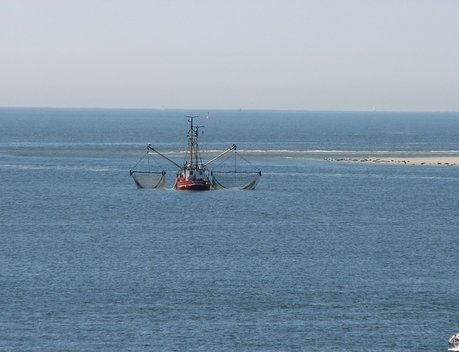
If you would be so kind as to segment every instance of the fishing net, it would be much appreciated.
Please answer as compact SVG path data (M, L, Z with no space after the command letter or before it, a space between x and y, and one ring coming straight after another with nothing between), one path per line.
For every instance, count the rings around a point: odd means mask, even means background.
M133 179L138 188L147 188L151 189L162 188L166 188L166 172L156 160L148 151L148 145L147 147L147 151L145 155L140 159L130 172L130 175ZM161 171L152 170L153 166L156 170L161 168Z
M133 177L134 181L138 188L148 188L152 189L159 188L165 188L166 184L165 171L160 172L146 171L137 171L131 170L130 174Z
M261 172L254 172L216 171L212 171L212 185L214 189L233 189L250 190L254 190L261 176Z
M229 189L254 190L261 176L261 171L257 170L251 163L236 152L234 152L225 159L220 162L211 172L211 181L213 189Z

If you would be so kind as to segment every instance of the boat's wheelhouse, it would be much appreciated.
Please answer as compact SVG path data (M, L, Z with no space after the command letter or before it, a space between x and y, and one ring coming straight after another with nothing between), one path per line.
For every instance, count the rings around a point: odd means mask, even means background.
M184 167L178 172L177 177L192 181L208 181L209 179L209 173L207 169L208 168L194 168Z

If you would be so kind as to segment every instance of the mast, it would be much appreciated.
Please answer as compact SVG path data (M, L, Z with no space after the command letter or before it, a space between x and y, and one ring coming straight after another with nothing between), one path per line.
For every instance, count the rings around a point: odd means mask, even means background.
M205 127L203 126L195 126L195 163L196 168L198 168L201 163L201 167L202 165L202 161L200 160L201 158L199 152L198 135L199 137L199 128Z
M193 168L193 158L194 138L194 129L193 122L194 118L197 118L197 116L187 116L188 120L189 123L190 121L190 129L188 133L188 144L190 156L190 168Z
M203 126L194 126L193 122L195 118L199 117L197 116L187 116L188 120L189 123L190 121L190 129L188 132L188 146L190 157L190 168L193 169L193 167L197 169L199 166L199 148L198 144L199 128L205 127Z

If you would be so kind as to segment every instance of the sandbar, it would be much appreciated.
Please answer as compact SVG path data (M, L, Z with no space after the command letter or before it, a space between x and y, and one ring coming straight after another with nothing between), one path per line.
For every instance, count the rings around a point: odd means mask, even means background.
M341 158L324 158L328 161L343 162L368 163L384 163L391 164L414 165L442 166L459 166L459 156L433 156L429 157L423 156L395 157L389 157L363 157Z

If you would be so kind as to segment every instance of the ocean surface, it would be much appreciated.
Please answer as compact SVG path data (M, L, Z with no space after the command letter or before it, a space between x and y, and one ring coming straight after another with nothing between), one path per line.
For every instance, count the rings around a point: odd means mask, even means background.
M459 239L459 167L344 163L323 160L343 156L447 156L459 154L459 113L313 112L285 111L211 111L207 119L207 111L0 108L0 351L446 351L449 336L459 329L458 243ZM187 115L200 115L199 124L205 126L200 139L202 149L213 155L235 143L249 161L263 171L257 190L195 192L137 189L128 172L145 152L147 142L176 159L186 147ZM174 170L167 163L169 184L172 188Z

